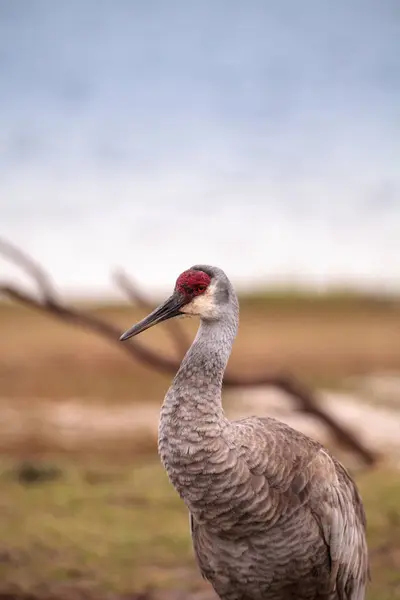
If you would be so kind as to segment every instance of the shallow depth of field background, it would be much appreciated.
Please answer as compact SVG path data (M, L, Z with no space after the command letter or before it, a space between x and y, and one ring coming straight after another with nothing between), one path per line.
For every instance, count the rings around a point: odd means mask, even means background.
M153 306L170 293L179 272L198 262L222 266L237 287L241 303L241 327L228 369L237 375L288 374L313 390L324 408L381 457L374 468L368 470L344 450L319 422L296 410L296 403L272 388L226 390L223 401L230 416L271 413L326 443L354 472L364 499L369 523L372 581L368 594L370 600L400 599L400 156L400 10L396 2L342 1L330 5L316 1L248 2L93 2L4 1L0 5L0 236L18 247L48 271L63 302L116 325L121 332L146 313L128 300L113 278L114 269L123 268ZM121 347L83 329L5 299L0 302L0 598L79 598L123 600L144 592L159 598L214 597L195 566L190 540L187 513L160 466L156 448L158 411L172 376L129 358ZM37 297L35 285L25 273L0 256L0 286L7 283ZM180 358L165 324L143 334L142 343L162 354ZM186 318L180 322L190 343L198 323Z

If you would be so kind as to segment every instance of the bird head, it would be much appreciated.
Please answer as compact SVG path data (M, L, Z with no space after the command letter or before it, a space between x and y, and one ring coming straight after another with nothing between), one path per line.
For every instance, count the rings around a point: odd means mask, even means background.
M230 309L237 306L237 301L235 293L225 273L219 268L206 265L196 265L183 272L178 278L172 295L149 315L129 329L120 337L120 341L124 341L159 323L180 315L200 316L201 319L211 321L220 319Z

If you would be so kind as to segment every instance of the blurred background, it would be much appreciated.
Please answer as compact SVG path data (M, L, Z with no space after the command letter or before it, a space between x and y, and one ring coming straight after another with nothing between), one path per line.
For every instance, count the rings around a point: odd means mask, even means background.
M253 383L281 374L307 391L308 414L296 394L286 394L282 386L248 385L227 389L224 400L228 415L272 414L327 444L355 472L368 512L373 581L368 598L383 600L400 598L400 154L400 7L394 0L339 0L332 4L315 0L184 2L109 0L56 2L45 0L0 1L0 283L3 293L0 305L0 598L132 598L141 593L162 597L214 597L194 565L186 511L160 467L156 449L158 411L176 367L162 368L163 356L179 362L198 325L189 320L151 330L139 341L153 352L153 363L114 343L117 336L169 293L179 273L197 262L222 266L235 285L241 298L241 326L228 371ZM52 291L30 262L35 261L54 283L56 299L46 304ZM343 426L371 458L343 442ZM334 419L339 431L331 428L314 408ZM93 322L111 324L100 335Z

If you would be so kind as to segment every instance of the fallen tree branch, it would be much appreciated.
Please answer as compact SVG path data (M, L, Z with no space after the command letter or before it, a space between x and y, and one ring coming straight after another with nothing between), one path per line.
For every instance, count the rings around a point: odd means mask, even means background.
M33 279L37 286L39 292L44 300L55 300L56 294L54 287L49 276L41 266L28 255L12 244L0 238L0 254L14 264L19 267Z
M58 302L51 300L47 300L43 302L21 291L10 285L0 285L0 293L15 301L48 314L77 326L84 328L101 336L111 342L117 344L119 348L126 346L123 350L134 358L146 365L154 367L168 373L172 372L177 364L175 360L169 358L155 352L140 343L136 339L134 343L122 344L118 341L121 334L121 330L114 325L85 312L64 305Z
M122 344L118 341L122 332L118 327L93 315L66 305L58 298L50 279L43 269L28 256L8 242L0 239L0 253L23 269L36 283L39 293L39 299L9 284L0 284L0 293L12 300L50 315L58 319L93 332L114 344L120 349L145 365L158 371L174 375L179 367L180 361L155 351L140 343L136 337ZM373 465L378 457L360 441L357 436L323 409L312 392L291 376L279 375L273 376L261 373L250 377L243 377L227 373L223 383L227 387L274 387L282 391L296 402L301 411L311 415L324 423L340 444L358 454L367 465ZM123 279L119 275L119 287L125 286L125 291L129 292L130 298L147 308L151 308L144 296L135 288L129 280ZM181 336L179 343L182 351L184 340L187 347L186 340ZM178 347L176 330L174 330L174 338Z

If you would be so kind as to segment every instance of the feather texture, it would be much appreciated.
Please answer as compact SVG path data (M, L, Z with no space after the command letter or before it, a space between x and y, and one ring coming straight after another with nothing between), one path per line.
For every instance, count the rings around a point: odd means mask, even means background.
M217 318L203 319L194 343L185 357L163 404L159 427L159 452L170 480L189 509L191 531L195 553L202 574L212 585L222 600L363 600L368 576L368 555L365 533L366 521L362 502L353 481L345 469L322 445L275 419L253 417L231 422L225 417L221 400L222 379L238 326L238 303L230 282L219 268L206 267L213 273L216 288L224 304Z

